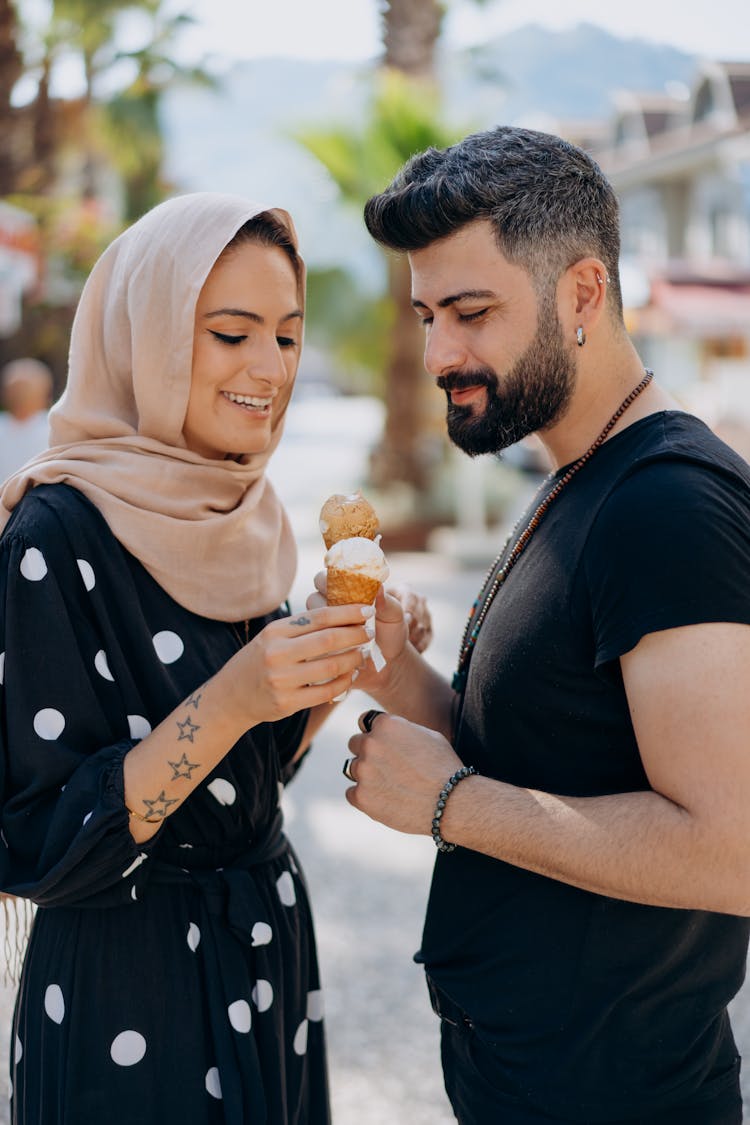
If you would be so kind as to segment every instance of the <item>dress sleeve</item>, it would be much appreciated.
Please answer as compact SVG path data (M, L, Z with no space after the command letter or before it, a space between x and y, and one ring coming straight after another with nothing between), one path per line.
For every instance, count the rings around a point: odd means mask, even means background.
M648 633L687 625L711 622L750 623L750 491L740 480L708 466L685 461L655 461L638 469L615 489L598 513L585 547L583 569L591 606L597 666L605 665L631 650Z
M0 851L0 888L44 906L111 906L137 898L138 880L131 878L158 836L138 846L130 834L123 790L123 758L134 743L116 684L113 680L87 593L90 563L76 559L62 540L6 533L0 541L0 670L0 792L2 796L2 831Z

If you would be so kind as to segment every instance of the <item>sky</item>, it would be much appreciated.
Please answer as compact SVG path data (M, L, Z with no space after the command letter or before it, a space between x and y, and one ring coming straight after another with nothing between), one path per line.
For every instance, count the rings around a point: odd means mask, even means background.
M444 28L445 42L458 48L470 46L532 22L560 31L581 22L591 22L619 36L642 38L667 44L704 57L750 61L750 5L747 0L564 0L498 0L480 7L467 0L452 0ZM199 25L183 37L184 50L213 54L224 59L285 56L312 59L343 59L355 61L370 59L380 53L378 0L175 0L178 9L192 13Z

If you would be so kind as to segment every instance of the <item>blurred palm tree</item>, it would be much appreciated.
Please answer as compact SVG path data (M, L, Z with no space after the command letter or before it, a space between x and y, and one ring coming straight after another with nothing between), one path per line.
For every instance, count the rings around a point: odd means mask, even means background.
M382 22L383 51L369 118L359 130L340 128L305 131L297 135L302 144L324 164L346 202L361 207L369 196L384 188L404 162L429 146L443 147L456 141L467 130L448 127L441 118L439 89L436 74L436 50L448 4L439 0L379 0ZM376 488L405 483L410 488L414 513L424 510L436 460L442 450L435 433L434 410L422 364L422 331L412 308L410 272L404 255L386 255L388 287L388 346L386 354L383 393L387 410L383 436L371 456L371 479Z
M110 158L122 177L124 190L124 218L130 223L161 200L168 188L163 175L165 148L160 116L161 106L165 93L179 85L215 88L216 80L201 66L181 66L172 55L173 47L183 29L195 21L186 14L167 15L163 0L140 0L139 7L149 20L149 33L146 43L139 49L118 53L117 60L133 63L136 71L131 82L103 104L100 119L101 132Z
M59 39L75 49L82 61L85 81L86 130L83 142L86 147L83 190L84 197L96 192L96 163L102 156L116 169L122 179L125 221L132 221L162 199L168 187L163 181L164 146L160 118L161 102L166 91L179 84L213 86L214 81L202 66L184 67L173 58L174 47L183 29L195 21L185 13L168 13L166 0L54 0L54 18ZM116 22L127 12L143 16L146 32L142 46L131 50L118 50ZM133 77L109 96L97 98L97 87L106 74L129 67Z
M432 84L407 77L400 71L385 69L376 78L376 87L369 114L361 128L306 129L297 138L325 166L345 201L360 209L369 196L382 188L409 156L432 145L442 147L453 142L459 135L440 122L436 91ZM403 255L387 254L386 259L389 299L385 311L379 305L378 320L388 342L386 350L373 353L386 364L382 388L386 407L386 420L382 438L372 455L370 471L373 485L384 487L397 482L405 483L421 495L429 488L434 446L427 417L427 385L422 364L422 333L411 303L411 284L408 263Z
M0 196L9 194L15 188L15 130L11 102L12 92L23 70L22 56L17 44L18 32L17 14L12 0L0 0Z

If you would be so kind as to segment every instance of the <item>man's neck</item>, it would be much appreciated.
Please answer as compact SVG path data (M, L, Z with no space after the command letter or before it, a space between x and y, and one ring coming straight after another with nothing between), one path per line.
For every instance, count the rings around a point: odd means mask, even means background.
M606 360L593 354L580 363L572 399L564 415L554 426L538 434L555 470L576 460L588 450L624 401L644 378L645 370L635 350L628 343L623 349L610 351ZM659 411L679 408L675 400L652 381L629 406L608 434L609 438L642 418Z

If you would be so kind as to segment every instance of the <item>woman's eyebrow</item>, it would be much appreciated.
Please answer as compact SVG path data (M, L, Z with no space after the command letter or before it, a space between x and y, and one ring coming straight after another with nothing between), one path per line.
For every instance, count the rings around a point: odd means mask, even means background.
M205 319L221 316L228 316L243 317L261 325L265 323L265 319L259 314L246 310L234 308L221 308L204 314ZM303 318L302 310L296 309L281 318L281 323L296 318Z

